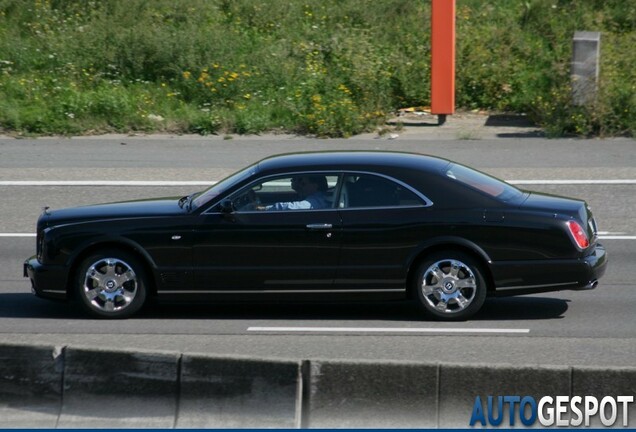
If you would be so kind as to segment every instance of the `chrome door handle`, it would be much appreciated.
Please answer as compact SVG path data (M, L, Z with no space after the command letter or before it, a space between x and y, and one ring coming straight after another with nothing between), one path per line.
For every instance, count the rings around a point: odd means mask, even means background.
M305 227L311 230L328 230L333 228L332 224L324 223L319 223L315 224L309 224Z

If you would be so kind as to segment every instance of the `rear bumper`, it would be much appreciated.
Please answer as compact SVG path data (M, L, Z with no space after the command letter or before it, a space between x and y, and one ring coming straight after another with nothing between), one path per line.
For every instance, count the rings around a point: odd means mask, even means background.
M593 253L585 258L584 260L588 267L589 273L587 278L588 282L585 286L578 288L582 290L595 288L598 284L598 280L605 274L608 262L606 249L601 244L597 244L594 249Z
M66 286L68 275L68 269L63 266L49 266L41 264L35 256L26 260L23 265L23 276L29 278L31 282L32 293L39 297L54 299L67 299L67 293Z
M607 252L601 244L596 244L591 254L581 259L555 260L513 261L492 263L491 268L496 289L494 293L498 296L526 294L564 290L583 290L592 289L596 287L600 278L604 275L608 262Z

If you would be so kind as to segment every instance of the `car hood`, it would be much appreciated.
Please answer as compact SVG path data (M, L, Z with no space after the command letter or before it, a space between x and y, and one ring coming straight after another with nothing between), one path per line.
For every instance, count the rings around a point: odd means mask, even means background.
M84 206L51 210L48 209L43 213L40 221L49 226L75 222L79 222L99 220L121 219L151 217L156 217L187 214L187 211L179 206L177 197L171 197L169 198L163 198L122 202Z

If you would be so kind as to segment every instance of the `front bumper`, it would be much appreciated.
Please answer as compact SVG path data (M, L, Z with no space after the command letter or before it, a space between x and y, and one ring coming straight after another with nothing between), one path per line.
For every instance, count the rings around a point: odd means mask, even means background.
M23 276L30 279L32 292L39 297L54 299L67 299L67 291L66 289L68 277L68 268L61 266L56 266L44 265L39 262L35 256L33 256L25 261L23 265Z

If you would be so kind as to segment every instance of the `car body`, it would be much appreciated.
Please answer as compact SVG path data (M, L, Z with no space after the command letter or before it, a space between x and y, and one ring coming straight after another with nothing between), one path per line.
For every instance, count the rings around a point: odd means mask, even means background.
M519 190L505 182L448 160L419 154L388 152L318 152L281 155L267 158L236 173L204 191L187 197L144 200L44 211L37 221L37 255L25 261L24 272L37 296L54 299L77 299L89 313L102 317L129 317L151 296L170 301L222 302L402 300L412 298L437 319L466 319L480 309L486 297L595 288L608 263L604 247L598 243L596 223L585 201ZM274 203L298 200L298 183L306 183L310 177L323 179L324 208L274 211Z

